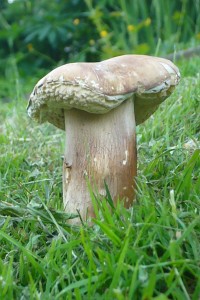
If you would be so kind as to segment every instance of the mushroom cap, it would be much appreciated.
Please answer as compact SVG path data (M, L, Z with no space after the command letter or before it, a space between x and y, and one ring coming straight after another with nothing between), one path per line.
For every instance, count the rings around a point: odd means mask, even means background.
M178 68L169 60L162 58L140 55L123 55L99 62L93 63L86 63L82 62L66 64L55 69L49 73L38 82L30 96L28 108L27 108L29 116L35 119L41 123L47 121L64 130L65 129L64 110L69 110L74 108L97 114L103 114L108 112L118 106L127 99L133 98L135 109L135 117L137 125L145 121L150 115L154 113L160 103L164 101L172 92L180 79L180 74Z

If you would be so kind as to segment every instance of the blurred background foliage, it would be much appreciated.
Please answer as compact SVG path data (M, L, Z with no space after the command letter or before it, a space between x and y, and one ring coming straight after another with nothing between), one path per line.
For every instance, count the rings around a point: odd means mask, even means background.
M197 45L200 41L200 0L77 0L57 0L53 1L45 0L0 0L0 70L3 77L8 70L8 66L13 64L13 58L21 77L30 76L40 69L50 69L60 64L76 61L95 61L127 53L132 53L158 55L165 55L183 48Z

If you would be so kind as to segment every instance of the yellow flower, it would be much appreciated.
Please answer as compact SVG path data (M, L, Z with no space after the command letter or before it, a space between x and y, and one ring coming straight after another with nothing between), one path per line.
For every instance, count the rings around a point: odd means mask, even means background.
M32 44L30 42L27 46L29 52L33 51L33 49L34 49Z
M172 14L172 18L176 23L180 22L180 21L183 16L182 12L178 11L175 11L173 15Z
M105 30L102 30L100 33L101 38L103 38L107 36L108 34L109 33Z
M90 46L96 45L95 44L95 40L94 39L90 39L89 42Z
M200 40L200 31L198 34L197 32L196 38Z
M149 18L147 18L144 22L144 26L148 27L151 23L151 19Z
M134 25L130 24L127 26L127 30L130 32L136 31L136 27Z
M77 18L73 20L73 24L77 26L80 22L80 19Z

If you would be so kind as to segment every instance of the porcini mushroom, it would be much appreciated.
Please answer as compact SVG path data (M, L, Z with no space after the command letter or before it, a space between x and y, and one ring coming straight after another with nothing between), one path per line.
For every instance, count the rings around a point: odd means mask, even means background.
M170 61L162 58L139 55L125 55L94 63L71 63L56 68L40 80L36 85L30 97L27 114L42 123L48 121L66 132L66 143L63 167L63 198L65 210L73 214L78 210L85 221L86 215L93 216L93 210L87 185L87 179L93 187L101 195L105 195L105 181L115 202L118 198L123 199L125 207L129 207L134 202L134 179L137 171L136 142L136 130L135 126L145 121L172 92L179 81L180 75L178 68Z

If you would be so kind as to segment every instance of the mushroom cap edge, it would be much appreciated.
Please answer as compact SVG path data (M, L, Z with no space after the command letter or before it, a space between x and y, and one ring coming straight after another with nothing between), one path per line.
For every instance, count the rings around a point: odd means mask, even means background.
M84 110L90 113L103 114L113 109L129 98L134 97L135 115L137 125L145 121L173 91L180 79L180 74L178 68L170 61L166 59L157 57L141 55L123 55L100 62L94 63L72 63L64 65L55 69L42 78L36 85L29 99L28 112L29 116L35 119L41 123L47 121L64 130L64 110L74 108Z

